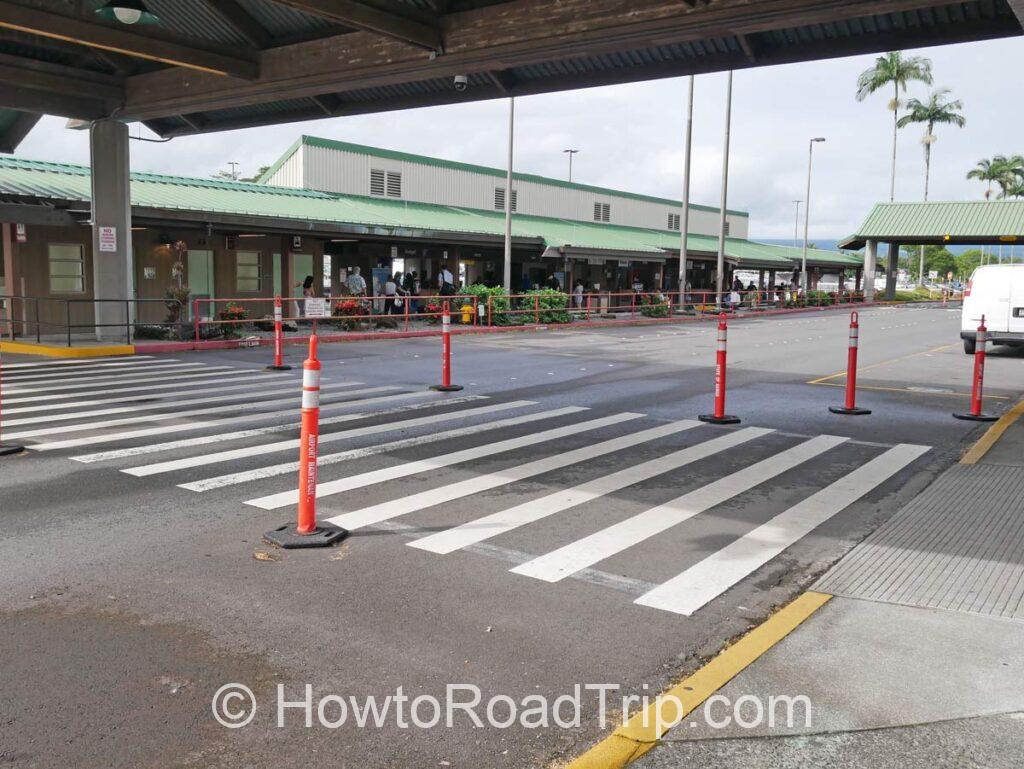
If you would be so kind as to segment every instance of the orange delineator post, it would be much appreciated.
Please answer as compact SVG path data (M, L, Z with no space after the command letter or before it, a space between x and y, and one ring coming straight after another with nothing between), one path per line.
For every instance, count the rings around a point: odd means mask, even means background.
M317 355L318 341L316 334L312 334L309 341L309 357L304 361L303 368L299 459L298 499L296 523L284 525L264 535L264 540L287 549L331 546L345 538L348 533L345 529L329 524L317 524L316 513L320 380L322 367Z
M274 361L273 365L267 366L265 370L276 371L282 371L291 370L292 366L284 364L283 359L283 323L282 302L281 297L278 295L274 297Z
M6 444L2 443L2 431L0 431L0 456L6 456L16 454L23 451L24 447L20 445ZM0 352L0 422L2 422L2 352Z
M715 377L715 390L714 413L701 415L697 418L701 421L714 424L735 424L740 422L739 417L725 414L727 353L727 317L725 312L720 312L719 317Z
M999 418L994 415L982 413L983 399L983 390L987 335L987 329L985 325L985 316L983 315L976 333L976 337L970 411L966 413L953 413L954 418L972 421L995 421Z
M829 411L836 414L849 415L867 415L872 411L856 406L856 383L859 340L859 314L855 311L852 312L849 330L848 360L845 402L843 407L830 406Z
M442 318L442 384L431 386L433 390L444 392L458 391L464 388L459 385L452 385L451 380L451 320L449 303L446 299L443 305Z

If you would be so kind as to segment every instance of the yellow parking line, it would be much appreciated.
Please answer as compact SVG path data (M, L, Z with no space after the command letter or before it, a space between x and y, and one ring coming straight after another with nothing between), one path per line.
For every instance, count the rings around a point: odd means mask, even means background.
M939 347L902 356L879 362L865 366L858 366L858 373L905 360L918 356L942 351L957 346L954 344L947 344ZM846 376L847 370L808 381L807 384L820 384L832 379Z
M1000 419L993 423L986 432L963 456L960 461L961 464L976 464L991 449L1008 428L1024 414L1024 399L1002 415Z
M683 718L807 619L830 599L830 595L807 591L688 677L662 694L652 703L568 765L567 769L621 769L650 751L673 723Z
M972 395L968 393L933 391L924 389L902 388L863 385L857 384L857 391L866 390L871 391L894 392L917 395L928 396L940 396L964 398L968 398ZM842 388L846 387L844 383L839 383L815 381L806 383ZM1009 396L985 395L985 400L1010 400Z

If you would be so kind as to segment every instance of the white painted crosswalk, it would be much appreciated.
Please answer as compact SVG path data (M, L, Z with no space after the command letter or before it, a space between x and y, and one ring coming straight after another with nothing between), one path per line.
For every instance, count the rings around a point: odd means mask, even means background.
M568 602L580 581L627 592L636 605L677 615L682 621L749 578L822 525L875 493L929 450L917 445L884 446L831 435L795 436L760 427L718 428L689 419L655 420L640 412L592 412L587 406L475 393L454 395L397 385L353 381L328 369L322 387L318 497L320 518L354 531L373 529L403 538L410 549L403 551L430 575L432 558L469 559L459 567L472 575L473 559L502 558L509 590L560 590ZM49 456L127 475L144 491L149 483L203 495L210 505L249 508L256 526L265 526L264 511L284 511L296 503L300 371L275 374L201 362L138 358L19 364L4 380L4 436ZM646 561L666 537L685 538L690 548L652 564ZM722 506L745 511L722 526ZM376 538L354 540L368 548ZM794 488L807 491L795 503Z

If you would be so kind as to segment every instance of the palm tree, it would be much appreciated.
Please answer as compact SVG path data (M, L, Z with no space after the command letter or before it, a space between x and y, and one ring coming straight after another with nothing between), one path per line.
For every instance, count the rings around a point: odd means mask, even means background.
M1000 160L1001 156L997 156L992 159L984 158L978 161L975 167L967 173L966 178L979 180L988 183L984 196L986 200L990 199L992 192L992 184L1004 177L1005 171L1004 163Z
M858 78L856 99L862 101L875 92L892 85L895 97L889 102L888 108L893 112L893 134L890 197L891 202L895 199L896 161L898 126L898 112L900 105L900 91L906 92L907 86L911 81L919 81L928 85L932 85L931 60L918 56L904 57L903 52L895 51L876 58L873 67L861 73Z
M897 121L898 128L903 128L914 123L923 123L926 127L922 141L925 159L924 200L928 201L928 195L930 172L930 163L932 146L937 139L934 133L935 126L939 124L963 127L966 121L961 112L963 105L961 101L948 98L951 92L947 87L930 92L928 99L923 102L915 98L910 99L905 106L909 112ZM925 254L923 244L920 249L919 268L919 285L924 285L924 272Z

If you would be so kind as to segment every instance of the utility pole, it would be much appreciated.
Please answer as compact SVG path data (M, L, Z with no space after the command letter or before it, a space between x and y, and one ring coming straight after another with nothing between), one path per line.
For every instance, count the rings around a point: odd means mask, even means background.
M239 177L237 169L239 163L234 161L230 161L226 164L231 167L231 177L233 181L237 181Z
M569 169L568 180L571 184L572 180L572 176L573 156L580 151L577 149L566 149L562 151L568 154L569 164Z
M513 186L513 159L514 137L515 104L514 97L509 97L509 106L508 146L506 180L505 209L504 265L503 274L503 281L505 289L508 294L512 293L511 279L512 259L512 208Z
M689 206L690 190L692 144L693 111L694 89L695 77L690 74L688 88L687 115L685 135L684 173L682 203L682 209L680 217L680 247L679 280L680 304L685 304L686 279L688 255Z
M728 189L728 176L731 118L731 109L733 82L733 73L730 69L727 80L727 94L725 120L724 145L721 198L720 199L720 227L716 269L716 307L721 308L724 276L724 267L726 216Z
M804 200L795 200L791 202L795 203L796 212L795 212L794 235L793 243L794 247L799 247L799 238L798 234L799 220L800 205Z
M809 140L809 152L808 171L805 213L805 221L803 247L801 270L801 280L800 285L802 290L806 295L807 287L807 260L809 225L810 197L813 154L813 147L815 143L824 142L826 138L820 137L816 137Z

